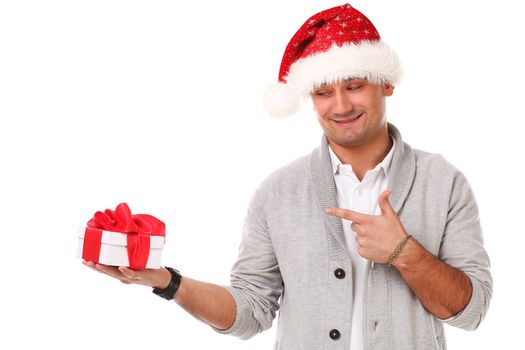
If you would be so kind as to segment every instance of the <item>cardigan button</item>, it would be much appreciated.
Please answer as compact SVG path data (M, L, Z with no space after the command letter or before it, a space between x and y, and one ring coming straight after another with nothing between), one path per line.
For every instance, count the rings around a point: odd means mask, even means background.
M344 270L340 268L339 268L334 271L334 273L335 277L339 279L344 279L346 276L346 274Z
M341 334L339 330L335 329L334 329L330 331L329 335L332 340L338 340L340 338Z

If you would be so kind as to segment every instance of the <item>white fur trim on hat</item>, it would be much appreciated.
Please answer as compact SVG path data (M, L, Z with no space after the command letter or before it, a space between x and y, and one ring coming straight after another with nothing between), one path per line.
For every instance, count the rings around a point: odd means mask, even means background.
M350 43L342 46L334 45L328 51L309 56L298 60L290 66L290 70L286 78L287 84L298 93L303 96L309 95L315 87L325 83L333 83L351 77L365 78L376 84L388 82L394 84L400 83L402 73L400 61L396 53L384 41L362 41L358 44Z
M262 100L264 109L271 115L275 117L285 117L294 114L300 109L301 103L301 96L286 84L279 83L269 85L263 95Z

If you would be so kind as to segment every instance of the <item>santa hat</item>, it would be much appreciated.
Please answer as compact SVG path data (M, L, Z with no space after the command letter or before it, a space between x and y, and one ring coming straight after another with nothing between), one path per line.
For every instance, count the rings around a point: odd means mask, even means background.
M349 4L345 4L321 12L313 16L306 21L291 39L287 46L282 59L279 73L278 82L267 89L263 97L263 103L266 110L275 117L281 117L291 115L300 110L301 98L308 97L314 88L324 83L331 83L350 78L365 78L375 84L386 83L395 84L399 82L401 77L401 66L397 55L381 38L378 32L369 19Z

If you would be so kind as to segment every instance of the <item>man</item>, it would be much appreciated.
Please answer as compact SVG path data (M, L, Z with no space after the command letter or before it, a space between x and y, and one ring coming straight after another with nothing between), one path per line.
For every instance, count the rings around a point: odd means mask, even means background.
M483 246L477 206L469 185L463 174L440 156L414 149L404 142L398 129L385 120L385 99L392 95L401 73L397 55L380 37L375 27L363 14L346 4L317 13L303 25L288 44L281 65L278 85L266 94L266 106L276 115L289 115L297 109L301 94L310 96L324 134L319 148L270 175L254 194L247 215L238 259L233 268L230 286L223 287L182 277L174 269L136 270L84 263L89 266L119 279L125 283L138 283L153 287L156 293L175 301L190 313L222 332L246 339L270 327L278 309L281 308L275 349L446 349L443 323L467 329L477 328L487 311L492 292L489 260Z

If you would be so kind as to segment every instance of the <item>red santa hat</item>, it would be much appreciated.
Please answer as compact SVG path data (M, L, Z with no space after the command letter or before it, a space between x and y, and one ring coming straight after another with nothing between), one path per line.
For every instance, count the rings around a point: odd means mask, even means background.
M263 97L263 103L266 110L275 117L281 117L291 115L300 110L301 98L308 97L315 87L325 83L331 83L354 77L367 79L371 82L376 84L385 83L395 84L399 82L401 77L401 66L397 55L381 38L378 32L369 19L349 4L340 6L325 10L309 18L294 35L287 46L282 59L277 83L269 87Z

